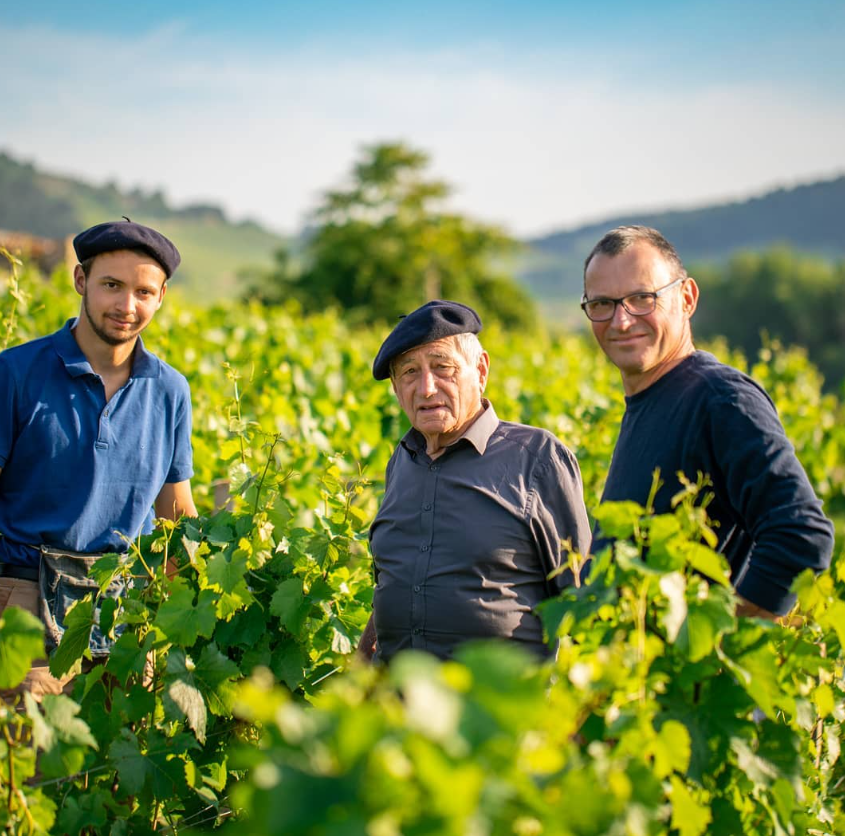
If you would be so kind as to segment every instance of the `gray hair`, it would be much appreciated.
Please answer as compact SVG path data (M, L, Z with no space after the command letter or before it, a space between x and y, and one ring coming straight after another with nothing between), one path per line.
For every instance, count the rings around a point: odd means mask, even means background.
M457 350L470 367L475 368L478 364L484 351L481 343L476 334L472 333L464 333L450 336L442 339L454 345ZM395 363L402 355L390 359L390 377L392 381L395 377Z
M658 250L676 278L687 278L687 272L676 250L668 240L657 230L649 227L634 225L618 227L606 233L594 247L584 262L584 278L586 282L586 272L592 259L597 255L605 255L611 257L617 256L639 242L646 242Z

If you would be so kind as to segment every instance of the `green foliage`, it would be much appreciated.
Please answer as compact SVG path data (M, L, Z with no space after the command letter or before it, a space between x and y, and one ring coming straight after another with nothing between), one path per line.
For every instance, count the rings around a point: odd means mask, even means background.
M800 581L806 619L797 629L735 617L735 595L720 584L708 585L685 557L695 553L702 533L689 495L675 515L650 518L624 504L602 506L603 524L632 535L615 556L599 556L587 581L542 607L547 628L561 641L557 661L540 667L513 645L490 643L465 644L452 662L442 663L412 651L399 656L387 671L355 666L303 707L275 684L269 671L259 669L240 689L235 713L262 728L260 746L242 744L232 755L232 765L248 772L231 793L235 805L249 812L230 830L249 834L397 833L582 834L637 833L695 836L711 832L732 834L841 833L842 795L830 782L842 779L838 739L845 710L841 657L834 663L825 651L836 632L815 619L841 604L829 574ZM673 562L656 567L642 558L662 543ZM688 641L705 624L707 641Z
M145 336L147 345L189 376L194 400L195 492L202 517L161 525L122 557L105 556L91 570L102 590L119 576L130 583L116 609L100 608L100 628L119 636L107 663L76 677L72 698L0 705L0 826L7 832L126 833L187 832L235 818L238 831L260 833L653 834L842 833L844 770L841 755L845 565L841 554L830 573L798 579L800 614L789 627L734 618L734 600L689 487L675 514L650 518L634 505L597 506L624 404L616 372L585 339L536 333L517 337L494 326L483 332L493 360L489 392L502 418L548 427L578 454L590 511L629 542L595 562L589 580L546 605L542 617L562 644L555 665L538 667L512 647L466 647L452 664L409 655L384 672L356 666L352 650L370 613L373 583L365 533L378 505L385 463L406 425L388 385L371 381L370 365L382 332L352 327L330 311L304 316L297 306L178 307L170 297ZM748 369L770 391L828 512L845 522L845 422L840 402L820 393L819 378L799 352L770 352ZM10 343L56 329L79 305L65 278L42 284L20 271L21 304L0 287L0 315L17 305ZM21 677L26 658L43 653L39 625L9 609L0 625L0 671ZM91 600L52 662L79 664L96 608ZM212 485L228 479L227 507L215 509Z
M337 305L356 321L393 321L432 298L458 299L510 327L526 327L535 321L533 302L515 282L493 270L494 259L514 250L517 243L496 227L484 225L439 208L450 191L446 183L425 177L426 155L399 143L369 146L354 168L349 189L328 192L314 216L314 230L306 240L298 265L285 250L278 254L275 272L258 280L247 293L275 305L293 296L313 312Z
M845 260L832 264L821 259L799 255L783 246L760 253L744 252L735 256L723 267L703 268L695 273L702 287L701 301L694 322L696 332L707 339L720 335L749 356L754 356L763 346L779 352L781 343L805 346L809 356L826 378L830 389L838 388L845 379L845 353L841 350L845 340L845 315L841 303L845 287ZM777 344L771 347L767 338L778 340Z

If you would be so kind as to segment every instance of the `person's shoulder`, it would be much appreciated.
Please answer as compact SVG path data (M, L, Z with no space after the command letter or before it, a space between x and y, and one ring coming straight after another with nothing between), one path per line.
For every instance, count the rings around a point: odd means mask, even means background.
M32 363L42 358L45 353L55 354L53 343L54 334L50 334L8 348L0 352L0 364L7 369L13 369L28 368Z
M190 386L186 377L174 367L151 352L147 352L147 357L149 361L157 371L157 384L167 390L177 394L190 396Z
M546 461L552 457L572 457L572 453L560 439L547 429L514 422L500 421L494 434L501 443L509 445L526 456L534 457L541 461Z
M737 403L749 400L754 401L762 400L771 404L771 399L762 386L747 374L731 366L721 362L709 352L697 351L690 372L701 385L707 389L711 397L728 404Z

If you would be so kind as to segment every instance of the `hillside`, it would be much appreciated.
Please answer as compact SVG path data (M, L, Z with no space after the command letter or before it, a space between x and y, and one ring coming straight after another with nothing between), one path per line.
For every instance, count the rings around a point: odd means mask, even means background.
M547 317L558 321L581 320L576 306L581 293L583 260L602 233L617 225L635 223L658 227L675 245L688 266L722 263L739 250L760 250L778 243L828 259L845 258L845 175L834 179L773 191L746 200L689 210L631 213L526 241L527 248L506 266L542 304ZM232 223L218 207L203 205L172 209L161 192L123 191L112 183L97 187L73 178L45 173L0 152L0 228L59 240L101 220L128 215L134 220L155 226L177 241L184 260L177 274L177 284L209 301L238 294L238 275L253 268L266 268L272 265L272 255L286 240L252 222Z
M156 227L177 243L184 260L176 275L176 283L188 291L199 292L206 301L236 295L238 273L244 269L270 266L273 253L284 243L284 239L253 222L231 223L218 207L198 205L172 209L161 192L123 191L113 184L94 186L73 178L43 173L30 164L20 162L0 152L0 229L25 232L47 238L62 239L96 223L126 215L135 221Z
M567 231L562 231L528 241L529 249L518 268L519 275L536 297L550 299L581 296L583 260L604 232L621 224L641 224L657 228L674 244L686 264L722 263L739 250L760 250L778 244L785 244L797 251L834 259L845 258L845 175L835 179L784 189L778 189L750 199L703 208L652 213L630 213Z

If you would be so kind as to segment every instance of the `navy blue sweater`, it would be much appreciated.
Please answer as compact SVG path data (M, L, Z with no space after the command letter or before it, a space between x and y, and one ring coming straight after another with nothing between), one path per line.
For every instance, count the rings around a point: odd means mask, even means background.
M678 471L694 482L699 472L710 475L714 497L707 510L719 538L719 546L731 564L733 583L739 593L753 603L780 615L789 611L796 597L788 591L795 576L808 567L818 572L829 566L833 547L833 526L827 519L766 392L748 376L717 361L711 354L699 350L643 391L625 399L627 406L601 501L631 500L646 505L656 467L664 483L655 499L655 513L670 512L671 499L681 488ZM605 543L599 538L593 547L596 553Z

